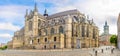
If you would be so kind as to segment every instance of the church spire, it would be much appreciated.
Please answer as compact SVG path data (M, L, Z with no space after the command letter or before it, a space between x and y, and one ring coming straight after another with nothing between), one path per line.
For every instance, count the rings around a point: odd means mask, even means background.
M36 12L38 12L37 5L37 3L35 3L34 10Z
M28 9L26 9L26 15L24 16L28 16Z
M92 18L92 22L93 24L93 20Z
M44 15L44 16L48 16L47 11L45 8Z
M89 15L87 15L87 19L89 19Z
M47 10L45 8L44 14L47 14Z
M105 26L107 26L107 21L105 21Z

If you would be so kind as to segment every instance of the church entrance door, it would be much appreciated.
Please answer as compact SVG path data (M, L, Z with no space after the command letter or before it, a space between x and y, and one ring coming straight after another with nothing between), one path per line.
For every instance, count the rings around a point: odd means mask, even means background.
M77 39L76 44L77 48L80 48L80 39Z

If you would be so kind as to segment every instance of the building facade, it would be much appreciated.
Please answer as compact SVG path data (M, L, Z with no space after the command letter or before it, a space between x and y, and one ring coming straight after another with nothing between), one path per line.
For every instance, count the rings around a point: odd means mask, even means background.
M20 30L16 32L15 33L13 38L12 41L8 42L8 46L11 48L23 48L28 49L26 48L41 49L53 49L70 48L83 48L98 47L98 42L99 32L98 28L93 21L94 20L88 20L89 18L85 16L85 15L81 13L77 10L76 9L74 10L70 10L58 13L52 15L48 15L47 12L47 10L44 11L44 15L41 15L38 11L36 4L33 11L31 10L28 14L28 10L26 10L25 21L25 26Z
M106 20L104 27L103 26L104 30L104 31L99 38L99 42L100 46L102 46L107 45L107 46L111 45L110 41L110 37L113 35L109 34L109 25L108 25Z
M117 34L118 38L117 36L117 46L119 50L120 48L120 12L118 17L117 24L117 32L118 30Z
M6 46L8 44L4 43L0 43L0 48Z

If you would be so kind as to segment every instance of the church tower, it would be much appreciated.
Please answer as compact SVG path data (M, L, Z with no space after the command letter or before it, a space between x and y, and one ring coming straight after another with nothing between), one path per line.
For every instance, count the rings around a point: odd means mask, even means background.
M118 30L117 36L118 34L117 43L118 41L117 46L119 50L120 48L120 12L118 17L117 24L117 32Z
M37 4L35 2L35 6L33 14L33 30L32 28L33 32L33 36L37 36L38 34L38 19L39 19L38 15L39 17L38 12Z
M26 45L30 44L31 38L32 38L38 35L38 13L37 4L35 2L35 6L33 11L32 9L28 14L28 10L26 10L25 21L25 34L24 38L25 44Z
M109 25L108 27L107 22L106 20L104 27L104 34L107 35L109 34Z

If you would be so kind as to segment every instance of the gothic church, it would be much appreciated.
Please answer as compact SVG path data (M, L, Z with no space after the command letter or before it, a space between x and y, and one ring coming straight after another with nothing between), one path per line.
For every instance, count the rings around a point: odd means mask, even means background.
M37 5L35 4L34 10L31 10L28 14L28 10L26 10L25 21L25 26L21 29L20 30L15 32L13 37L11 41L8 42L8 48L13 49L55 49L72 48L85 48L98 47L98 43L99 31L98 27L96 26L92 18L90 21L89 18L75 9L76 10L70 10L62 12L56 13L57 14L48 15L47 11L46 9L43 15L38 12Z

